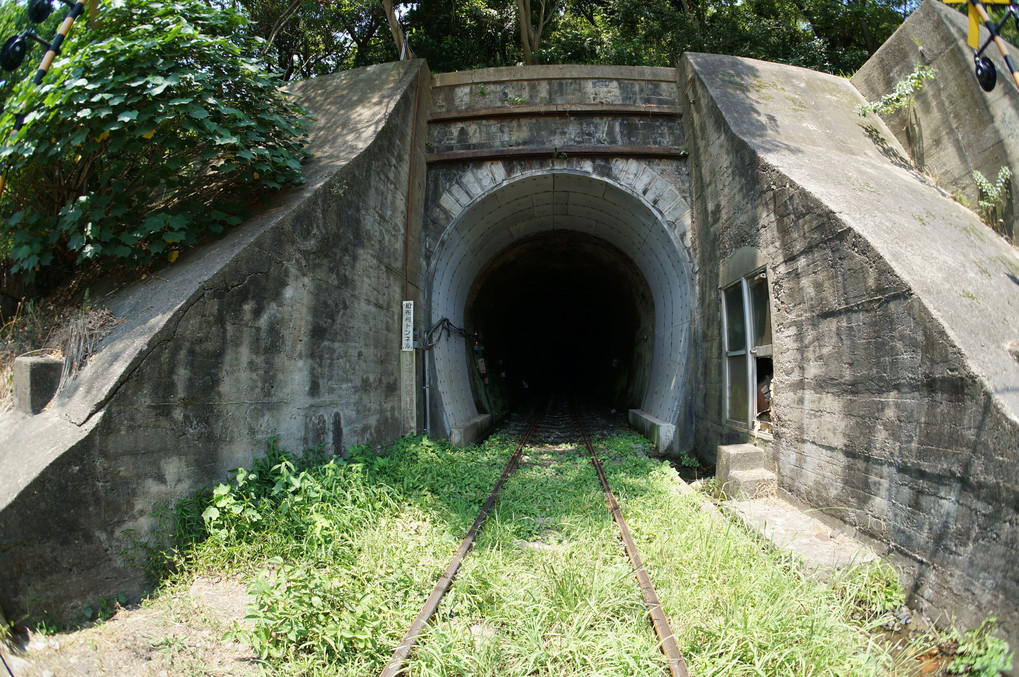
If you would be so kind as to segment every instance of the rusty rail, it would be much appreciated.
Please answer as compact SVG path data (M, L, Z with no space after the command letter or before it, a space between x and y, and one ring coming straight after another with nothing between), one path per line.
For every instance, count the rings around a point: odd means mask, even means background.
M502 473L463 541L399 645L395 649L391 658L379 677L395 677L403 672L406 660L418 637L433 614L442 598L448 590L466 555L472 547L478 533L485 522L506 479L515 471L523 452L525 446L543 415L542 411L538 411L534 416Z
M571 404L571 413L594 465L612 514L620 530L627 554L632 564L654 628L659 638L661 649L667 659L671 677L689 677L685 660L680 652L667 618L661 608L661 604L622 514L619 504L613 494L603 471L601 464L575 406Z

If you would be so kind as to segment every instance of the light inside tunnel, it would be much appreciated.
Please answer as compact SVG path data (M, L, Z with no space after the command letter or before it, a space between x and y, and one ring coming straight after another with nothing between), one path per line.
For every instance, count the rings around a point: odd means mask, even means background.
M654 328L654 307L649 288L636 266L619 250L601 239L574 231L558 230L536 235L513 245L498 255L477 278L467 301L465 324L479 335L468 356L472 363L475 400L480 409L496 415L508 412L529 396L566 395L624 410L638 407L646 386L651 358L651 338Z

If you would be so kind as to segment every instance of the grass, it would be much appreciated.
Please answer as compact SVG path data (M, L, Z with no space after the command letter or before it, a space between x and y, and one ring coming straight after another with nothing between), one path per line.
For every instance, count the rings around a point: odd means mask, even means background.
M198 575L247 576L254 599L248 626L231 631L258 651L269 675L378 675L445 567L513 449L512 441L499 437L465 450L423 438L406 438L384 452L355 448L346 459L297 458L272 446L266 458L208 496L180 504L177 539L184 544L168 557L153 559L169 590L186 586ZM571 448L532 449L508 483L477 543L412 656L407 674L415 676L663 675L664 664L635 580L587 455ZM700 677L715 675L895 675L895 662L878 640L876 616L897 598L887 592L888 577L871 570L827 582L804 575L796 563L769 550L742 529L702 512L699 497L678 492L676 471L632 452L640 437L622 435L599 442L605 470L624 511L692 673Z

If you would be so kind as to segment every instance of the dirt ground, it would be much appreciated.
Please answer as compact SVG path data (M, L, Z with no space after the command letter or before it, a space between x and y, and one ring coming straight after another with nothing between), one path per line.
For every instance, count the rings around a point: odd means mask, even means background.
M189 589L180 594L167 595L135 607L118 609L115 615L104 622L71 632L50 634L32 633L13 648L0 644L3 656L14 677L90 677L112 675L120 677L218 677L262 674L256 656L244 643L224 640L224 635L237 624L243 624L249 598L244 584L238 580L198 578ZM0 677L9 676L0 664Z

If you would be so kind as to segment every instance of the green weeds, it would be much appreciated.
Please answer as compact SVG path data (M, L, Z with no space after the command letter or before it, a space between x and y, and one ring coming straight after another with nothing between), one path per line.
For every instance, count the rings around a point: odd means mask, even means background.
M949 674L960 675L971 675L975 677L997 677L1003 672L1011 669L1014 652L1010 652L1008 643L991 635L996 622L993 617L987 619L978 629L967 631L959 638L954 660L948 669Z
M869 113L876 113L882 115L888 115L903 108L912 108L915 94L922 88L925 80L936 78L937 71L934 67L916 64L913 71L895 85L893 92L885 95L877 101L858 106L857 111L860 116L865 116Z
M183 503L183 519L172 535L184 545L167 558L168 586L184 585L199 572L248 576L253 601L246 626L235 625L228 635L247 642L261 657L269 674L346 676L378 674L417 613L479 509L512 451L512 442L498 438L465 450L423 438L406 438L381 454L366 447L352 450L345 459L290 455L272 444L267 456L197 502ZM414 651L406 672L409 676L660 675L665 667L637 585L587 453L572 447L528 449L517 472L509 479L474 548ZM896 661L878 639L882 617L902 606L896 571L880 564L866 565L828 583L806 575L792 559L765 548L743 529L705 514L699 496L677 491L676 470L633 451L643 438L621 435L599 441L599 453L692 673L699 676L818 675L859 676L898 674ZM958 639L957 674L991 675L1010 659L1007 648L983 628Z
M246 628L235 628L231 635L248 643L279 674L362 675L379 672L442 571L512 451L511 444L497 438L465 451L422 438L407 438L382 454L365 447L352 449L346 458L326 458L313 452L302 457L284 452L271 440L268 454L249 470L237 470L231 483L217 486L199 503L182 503L185 514L171 536L181 545L160 558L152 568L170 577L165 584L171 587L202 571L249 575L253 601Z
M994 183L990 182L983 174L975 169L972 174L978 188L979 198L979 215L984 222L999 233L1007 233L1006 217L1011 205L1011 183L1012 175L1010 169L1007 165L1000 168Z
M880 560L873 561L855 566L836 575L833 581L833 585L837 593L856 607L853 618L866 623L876 621L885 624L889 623L889 615L901 609L905 603L905 594L900 584L898 570Z

